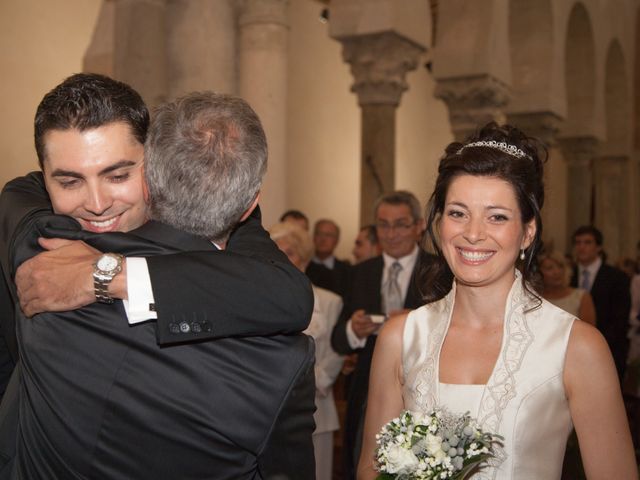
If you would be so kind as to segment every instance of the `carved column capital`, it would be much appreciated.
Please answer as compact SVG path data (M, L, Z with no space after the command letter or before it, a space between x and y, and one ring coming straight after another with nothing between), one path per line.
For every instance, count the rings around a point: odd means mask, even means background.
M541 141L548 147L554 146L557 142L557 136L563 121L561 117L552 112L521 112L517 113L509 113L507 117L509 123L515 126L521 130L528 136L533 137Z
M599 142L594 136L582 136L578 137L564 137L559 139L559 143L565 160L573 167L589 167L591 164L595 155L596 155Z
M358 95L358 102L360 106L382 104L398 106L403 91L408 89L406 74L417 67L420 55L424 52L424 48L391 31L383 33L371 34L340 38L343 48L343 59L350 64L352 73L355 80L351 90Z
M237 5L239 16L239 27L255 24L277 24L288 27L288 0L240 0Z
M504 120L504 108L508 103L511 96L508 86L490 75L482 75L470 77L458 77L438 80L434 96L444 101L448 106L451 124L455 139L461 141L490 121L497 121L501 124Z

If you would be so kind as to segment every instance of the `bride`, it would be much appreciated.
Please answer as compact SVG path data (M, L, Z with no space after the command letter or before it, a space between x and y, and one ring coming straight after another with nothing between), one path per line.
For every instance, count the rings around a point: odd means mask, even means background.
M455 414L469 411L486 431L503 435L504 443L493 463L474 474L473 479L560 479L566 439L575 426L588 479L638 479L634 454L616 372L608 347L599 331L540 298L528 283L541 235L541 210L544 195L542 162L535 142L514 128L491 123L467 144L455 143L448 146L439 166L439 174L429 203L426 238L440 260L424 272L423 288L428 304L410 313L390 319L380 333L373 359L362 453L358 468L358 480L375 479L375 436L382 426L404 410L427 411L442 405Z

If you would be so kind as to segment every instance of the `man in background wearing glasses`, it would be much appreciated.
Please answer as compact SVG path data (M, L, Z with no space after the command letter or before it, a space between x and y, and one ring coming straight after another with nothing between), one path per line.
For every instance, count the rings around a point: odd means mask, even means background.
M353 269L350 288L345 299L345 306L332 334L332 346L340 354L358 353L358 358L349 387L345 431L345 479L354 479L360 450L371 362L378 331L384 320L390 316L419 307L423 303L414 278L415 268L423 261L429 261L429 256L417 245L424 229L420 205L413 193L405 191L396 191L379 197L374 207L376 230L383 254L356 265Z

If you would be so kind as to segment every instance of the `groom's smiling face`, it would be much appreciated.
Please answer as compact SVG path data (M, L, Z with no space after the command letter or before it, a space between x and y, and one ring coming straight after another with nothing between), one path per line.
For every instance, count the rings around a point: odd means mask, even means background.
M129 126L123 122L114 122L99 127L81 131L75 128L64 130L49 130L44 137L46 155L43 165L45 182L55 213L68 215L76 219L85 230L96 232L127 231L137 228L146 221L146 206L143 191L143 169L144 147L132 134Z

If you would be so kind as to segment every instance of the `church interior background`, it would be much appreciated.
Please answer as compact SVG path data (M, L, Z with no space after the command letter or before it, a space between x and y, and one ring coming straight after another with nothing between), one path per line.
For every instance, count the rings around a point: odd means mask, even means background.
M640 82L640 0L103 0L13 1L0 1L2 86L0 97L4 112L0 121L1 183L38 167L32 139L34 110L43 95L65 77L80 70L103 73L133 85L151 106L189 91L209 89L241 95L256 109L264 124L270 147L269 169L261 198L265 225L270 226L288 207L303 210L312 222L323 217L334 219L343 229L337 256L347 258L359 226L371 221L370 202L383 191L407 188L425 203L436 176L437 164L447 142L464 138L489 120L512 123L547 143L550 155L546 173L547 195L544 217L544 239L562 253L570 249L570 234L577 225L593 223L603 231L609 259L635 255L640 233L640 106L637 93Z

